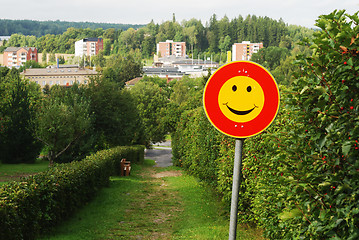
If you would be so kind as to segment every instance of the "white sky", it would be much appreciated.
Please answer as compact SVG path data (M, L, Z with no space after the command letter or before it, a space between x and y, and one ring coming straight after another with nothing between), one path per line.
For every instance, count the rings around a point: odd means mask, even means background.
M180 0L178 1L170 0L59 0L0 0L0 6L6 10L1 11L0 19L19 19L42 20L81 21L134 24L147 24L153 19L157 24L171 19L174 12L178 22L193 18L200 19L204 25L214 13L219 21L225 14L230 20L240 15L245 17L249 14L259 16L267 16L276 20L283 19L285 23L299 25L309 27L313 27L315 22L319 15L328 14L335 9L345 9L348 13L353 14L359 10L359 0L215 0Z

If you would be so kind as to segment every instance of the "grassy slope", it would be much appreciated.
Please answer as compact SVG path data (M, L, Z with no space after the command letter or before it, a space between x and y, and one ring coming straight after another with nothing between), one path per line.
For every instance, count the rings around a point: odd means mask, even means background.
M130 177L113 177L109 188L102 189L94 200L83 208L72 218L58 227L49 235L41 239L59 239L63 240L78 239L224 239L228 238L228 229L229 221L221 209L221 205L218 200L207 187L202 186L195 178L187 175L167 177L159 177L160 172L180 173L179 169L173 167L161 169L152 167L153 161L146 161L146 165L134 166ZM260 233L254 229L247 229L239 227L239 239L260 239Z

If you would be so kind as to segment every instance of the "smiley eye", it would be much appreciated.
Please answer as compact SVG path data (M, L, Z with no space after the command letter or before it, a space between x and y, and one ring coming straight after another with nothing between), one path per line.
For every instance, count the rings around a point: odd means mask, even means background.
M237 86L235 85L234 86L233 84L232 89L234 92L237 90Z
M252 90L251 86L248 86L247 88L247 92L251 92Z

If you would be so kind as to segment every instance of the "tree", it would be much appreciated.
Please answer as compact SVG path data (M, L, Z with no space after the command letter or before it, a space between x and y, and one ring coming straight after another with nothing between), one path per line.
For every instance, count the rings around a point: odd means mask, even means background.
M91 81L86 89L86 94L91 100L90 110L94 115L94 132L96 139L96 149L100 149L122 145L129 145L142 143L142 127L140 123L140 119L135 101L132 95L128 91L121 89L118 83L103 79L99 77L95 77Z
M144 142L143 142L146 146L150 146L151 142L157 142L164 141L167 131L161 121L161 117L160 113L166 106L168 101L166 96L166 92L161 89L158 85L151 82L139 82L129 91L134 98L141 121L141 125L143 126L144 130L143 137L144 135Z
M194 45L197 44L197 35L198 33L195 26L191 26L189 27L184 28L184 31L183 29L184 34L188 40L189 44L190 42L191 48L191 52L193 56L193 53Z
M231 39L229 35L224 36L226 37L221 37L219 41L219 48L221 52L221 56L222 56L222 52L223 53L227 53L226 52L229 48L231 44ZM222 61L222 57L221 57L220 60L221 61ZM226 56L226 54L223 55Z
M34 125L33 118L35 114L36 106L40 95L40 91L38 86L25 80L21 79L19 73L15 68L7 72L5 71L0 74L0 92L1 96L0 105L0 158L3 163L30 163L35 161L41 149L41 144L36 139L34 135Z
M95 66L98 68L103 69L101 68L105 67L106 63L106 59L104 57L104 52L101 50L100 50L97 55L92 58Z
M50 62L56 62L56 57L54 52L52 52L51 54L50 52L49 61Z
M141 75L142 73L142 63L139 61L135 59L133 55L127 55L127 57L123 57L119 55L115 55L110 57L107 62L107 66L103 71L103 78L118 83L121 88L125 87L125 82L130 80Z
M47 52L45 49L42 53L42 60L43 64L47 64Z
M260 64L267 68L269 68L269 70L273 70L280 65L280 62L285 60L288 55L289 57L290 52L287 48L283 48L272 46L269 47L260 49L258 53L254 53L251 58L251 60Z
M48 152L47 157L51 165L55 162L59 162L59 157L65 153L72 146L91 128L90 102L85 97L74 90L77 86L76 85L69 89L64 89L58 86L51 87L50 95L43 100L41 107L37 114L36 119L37 124L36 133L37 138L46 145Z

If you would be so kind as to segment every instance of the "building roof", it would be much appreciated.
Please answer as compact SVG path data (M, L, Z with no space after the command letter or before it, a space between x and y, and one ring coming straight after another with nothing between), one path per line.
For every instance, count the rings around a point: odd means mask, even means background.
M6 52L16 52L21 49L23 48L24 49L28 51L31 49L33 51L37 48L33 47L8 47L3 51Z
M210 64L214 65L218 65L218 63L213 61L207 60L208 61L204 61L201 59L184 59L186 60L182 60L173 62L173 65L206 65Z
M26 71L22 72L23 75L28 76L51 76L72 75L96 75L97 73L97 71L89 69L69 68L54 69L44 68L29 68L31 69L26 69Z
M137 83L142 79L144 78L142 77L137 77L133 79L126 82L126 86L133 86Z
M166 67L158 68L148 67L144 67L143 70L144 73L149 73L147 72L156 73L163 73L174 72L178 73L179 72L178 68L174 67Z
M96 42L100 39L102 38L84 38L83 41L86 42Z

